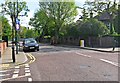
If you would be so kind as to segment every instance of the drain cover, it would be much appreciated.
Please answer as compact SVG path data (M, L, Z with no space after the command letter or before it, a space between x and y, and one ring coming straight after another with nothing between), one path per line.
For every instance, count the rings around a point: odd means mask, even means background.
M109 74L104 74L105 78L106 77L112 76Z
M92 66L86 65L80 65L80 68L90 68Z

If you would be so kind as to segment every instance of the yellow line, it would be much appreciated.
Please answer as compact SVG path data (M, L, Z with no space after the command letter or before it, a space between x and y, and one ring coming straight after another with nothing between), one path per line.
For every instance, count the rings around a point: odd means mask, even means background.
M24 66L26 64L30 64L34 62L35 62L36 58L31 54L30 53L26 53L27 56L30 57L31 60L27 63L19 64L17 65L22 66ZM7 69L9 68L13 68L14 67L9 67L9 65L7 64L2 64L4 65L0 65L0 67L4 67L3 66Z
M35 62L36 58L31 54L28 54L27 52L27 56L28 56L33 60L31 60L27 63L20 65L18 66L24 66L26 64L30 64L34 62ZM16 78L8 78L4 79L0 80L0 81L4 81L14 79ZM24 75L22 76L15 77L17 78L28 77ZM29 74L29 76L30 76L30 75Z
M32 58L32 57L28 52L27 54L30 58L31 60Z

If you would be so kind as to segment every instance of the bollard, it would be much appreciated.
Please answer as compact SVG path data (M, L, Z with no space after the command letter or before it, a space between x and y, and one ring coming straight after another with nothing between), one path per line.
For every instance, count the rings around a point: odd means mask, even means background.
M84 40L80 40L80 47L84 47Z

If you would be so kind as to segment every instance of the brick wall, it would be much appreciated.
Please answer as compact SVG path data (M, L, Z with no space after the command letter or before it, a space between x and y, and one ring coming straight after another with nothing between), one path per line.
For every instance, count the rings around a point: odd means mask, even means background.
M0 58L1 56L4 52L6 50L7 46L6 42L0 42Z

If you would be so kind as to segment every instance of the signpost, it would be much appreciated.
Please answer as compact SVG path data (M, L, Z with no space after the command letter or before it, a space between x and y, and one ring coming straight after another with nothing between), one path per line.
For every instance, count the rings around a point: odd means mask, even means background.
M16 54L18 54L18 35L17 31L20 30L20 21L17 17L16 20L16 33L15 31L16 37L15 36L16 40L15 38L16 41Z
M20 30L20 21L17 17L16 19L16 29L17 31Z

